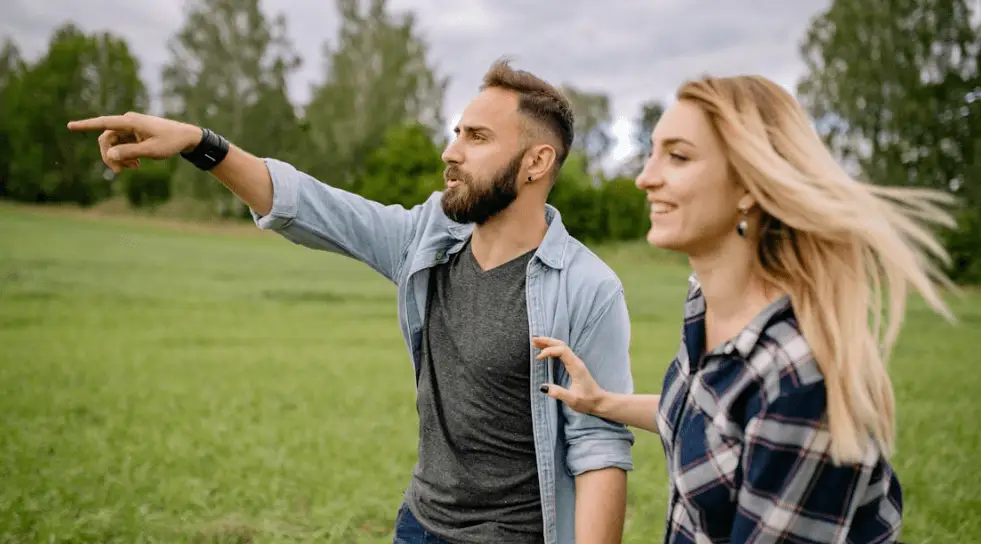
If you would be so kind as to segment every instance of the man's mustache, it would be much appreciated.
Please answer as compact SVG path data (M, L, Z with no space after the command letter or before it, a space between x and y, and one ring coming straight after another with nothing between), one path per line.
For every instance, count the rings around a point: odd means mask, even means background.
M469 175L456 166L449 166L444 169L444 180L455 179L465 183L469 183L470 179Z

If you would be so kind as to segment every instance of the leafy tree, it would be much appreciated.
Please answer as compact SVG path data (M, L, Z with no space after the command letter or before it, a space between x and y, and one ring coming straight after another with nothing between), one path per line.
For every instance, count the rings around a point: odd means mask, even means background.
M20 64L15 60L7 60L6 82L3 90L4 126L8 139L9 156L13 159L7 167L9 174L4 190L7 196L14 199L38 202L73 202L88 205L108 196L111 189L105 178L111 174L104 166L97 146L85 142L87 136L69 133L65 128L66 120L100 115L107 111L124 111L145 108L148 93L139 77L139 63L131 54L125 41L108 33L86 35L71 23L56 29L45 55L36 63L21 70L10 70L10 66ZM15 59L16 55L7 48L7 59Z
M798 85L798 93L825 138L840 157L874 183L905 184L950 190L960 197L964 205L961 229L977 228L981 214L981 187L977 178L981 148L981 73L981 34L967 0L916 0L851 2L838 0L812 21L801 50L810 73ZM981 244L968 249L948 243L961 249L952 275L966 279L973 260L981 258ZM975 231L966 238L981 241L981 232ZM950 233L950 242L962 238L961 234Z
M641 104L638 117L634 122L634 128L632 141L633 151L632 157L625 163L624 174L628 177L636 177L642 170L651 148L651 135L658 122L665 111L665 107L660 101L650 100Z
M599 92L587 92L566 84L562 90L570 102L575 116L575 140L573 144L573 149L578 150L583 156L587 170L595 171L610 150L613 144L612 121L609 96Z
M6 196L10 173L10 168L13 161L13 152L11 138L12 120L15 113L10 105L13 98L13 87L25 71L25 64L15 43L7 37L0 52L0 197Z
M440 149L435 145L431 130L420 123L392 127L387 131L380 146L370 152L365 162L364 172L359 183L361 196L386 204L399 204L407 208L422 202L434 192L443 189L443 164L440 158Z
M163 69L163 98L167 115L218 131L231 141L240 143L257 152L285 158L286 152L297 151L298 119L288 98L286 80L299 66L301 61L288 38L285 19L281 14L270 21L260 9L259 0L194 0L187 5L185 23L168 44L171 59ZM180 164L178 172L184 188L194 196L213 202L220 215L246 215L247 211L235 196L186 164Z
M337 0L336 4L342 20L336 46L324 44L325 81L314 90L313 97L306 110L311 136L318 151L316 163L307 164L305 169L326 182L355 189L365 171L365 158L382 143L391 128L418 123L435 134L443 131L442 105L448 80L437 75L428 58L428 46L418 33L414 16L410 13L397 17L389 12L386 0L372 0L365 11L358 0Z

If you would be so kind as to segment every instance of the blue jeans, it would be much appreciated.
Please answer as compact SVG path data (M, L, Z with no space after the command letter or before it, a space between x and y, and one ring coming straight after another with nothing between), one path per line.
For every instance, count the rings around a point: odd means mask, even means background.
M436 535L427 531L418 521L404 503L399 508L395 524L395 532L393 540L393 544L451 544L447 541L442 539Z

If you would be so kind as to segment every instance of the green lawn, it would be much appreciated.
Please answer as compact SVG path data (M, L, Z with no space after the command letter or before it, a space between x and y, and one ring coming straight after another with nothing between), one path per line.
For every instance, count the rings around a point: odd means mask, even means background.
M396 509L414 463L417 432L411 364L398 330L394 287L355 261L308 250L247 226L217 230L172 228L137 219L87 219L2 205L0 217L0 542L389 542ZM906 541L919 544L981 542L981 350L974 336L981 330L981 296L974 294L953 302L961 324L949 327L914 301L894 364L902 447L895 461L906 492ZM675 352L687 271L681 266L657 264L645 247L603 252L624 280L633 319L635 380L639 392L658 392L662 373ZM631 476L626 542L653 543L662 535L666 483L660 445L655 436L638 433L635 471Z

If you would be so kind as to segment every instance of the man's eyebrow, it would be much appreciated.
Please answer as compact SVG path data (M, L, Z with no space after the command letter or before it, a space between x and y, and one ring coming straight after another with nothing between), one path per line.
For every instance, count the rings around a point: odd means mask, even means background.
M493 130L488 127L480 125L457 125L454 129L454 133L459 134L460 132L469 133L483 133L492 134Z

